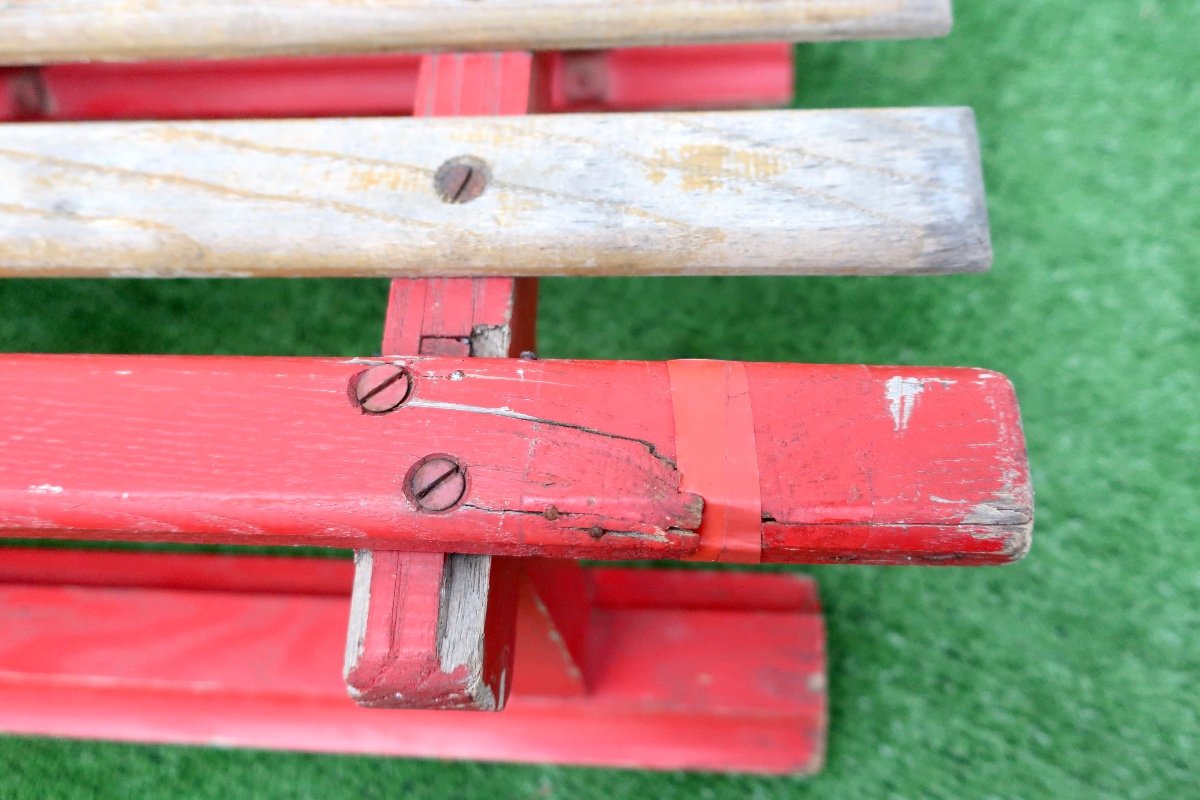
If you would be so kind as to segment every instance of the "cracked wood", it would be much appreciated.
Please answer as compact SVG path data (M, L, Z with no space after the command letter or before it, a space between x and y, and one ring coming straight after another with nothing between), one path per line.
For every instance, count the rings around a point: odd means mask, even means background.
M355 53L386 51L591 49L638 45L786 40L803 41L941 36L951 27L950 0L682 0L487 0L481 3L452 0L96 0L82 4L73 0L25 0L0 6L0 56L5 63L234 57L261 55Z
M986 270L991 252L974 120L968 108L550 115L506 118L398 118L203 122L12 124L0 128L0 276L245 276L739 274L908 274ZM468 203L443 203L434 182L439 165L463 155L485 162L490 178L482 196Z
M520 564L516 559L473 554L358 550L343 675L349 691L358 704L375 707L502 710L511 684ZM381 352L502 358L535 348L536 284L533 279L492 278L400 279L391 281ZM414 112L419 116L486 114L522 114L528 111L538 68L530 53L431 55L422 57Z
M414 375L411 399L391 415L362 415L346 395L351 377L375 360L15 355L0 357L0 381L8 391L0 416L0 536L313 545L594 558L679 558L695 554L703 499L683 492L673 404L689 400L672 392L667 363L393 357ZM1032 500L1023 438L1013 388L1003 376L981 370L773 364L745 364L758 464L763 561L894 563L999 563L1020 558L1029 546ZM412 462L432 452L450 453L469 468L465 505L444 514L420 514L405 497L400 483Z

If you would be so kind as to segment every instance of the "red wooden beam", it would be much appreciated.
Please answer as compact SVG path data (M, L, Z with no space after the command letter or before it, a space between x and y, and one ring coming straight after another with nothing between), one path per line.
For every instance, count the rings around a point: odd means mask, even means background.
M7 550L0 562L0 729L10 733L133 741L665 769L735 770L774 773L813 772L822 762L825 716L823 627L813 582L796 576L668 570L584 570L582 595L591 598L583 640L588 692L575 695L541 693L543 664L524 650L516 653L517 686L506 710L496 715L363 709L348 698L341 677L341 657L351 564L321 559L142 553L88 553L86 570L61 572L76 556L61 550ZM313 575L331 574L341 586L314 585ZM223 586L228 575L238 576L238 588Z
M0 69L0 120L184 119L404 115L414 113L421 56L402 54L371 56L71 64ZM792 47L787 43L707 46L675 46L542 54L550 111L608 110L613 111L658 108L729 108L786 104L792 97Z
M299 544L582 558L743 557L755 540L764 561L894 563L998 563L1020 558L1028 547L1031 518L1028 473L1015 395L1004 377L981 370L727 363L723 368L737 379L703 383L713 362L590 362L444 358L328 359L13 355L0 358L0 381L8 394L0 413L0 535L243 544ZM407 399L390 413L363 413L353 397L364 372L378 365L406 371ZM429 457L447 458L452 467L420 484L417 468ZM715 438L721 470L691 461ZM761 527L745 530L746 508L757 508ZM698 424L694 407L710 415Z

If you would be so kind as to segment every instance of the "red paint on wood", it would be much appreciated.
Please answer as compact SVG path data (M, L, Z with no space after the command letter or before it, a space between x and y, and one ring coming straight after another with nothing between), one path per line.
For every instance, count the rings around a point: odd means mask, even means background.
M715 610L732 610L752 608L764 611L819 614L821 610L816 581L806 580L770 584L770 591L764 593L755 573L715 571L706 569L692 569L656 570L653 580L647 580L639 569L597 569L587 571L595 605L606 608L646 608L681 607Z
M110 739L510 761L783 773L811 771L819 767L825 720L824 634L811 582L790 576L635 570L586 570L597 587L587 637L590 690L586 697L534 697L516 692L503 714L451 714L435 711L381 711L358 708L346 695L339 671L347 598L316 594L215 591L205 578L215 559L230 562L218 571L255 571L259 559L234 556L88 553L97 557L88 588L0 583L0 728L11 733ZM163 559L202 561L205 565L175 571L202 576L194 587L181 579L173 588L133 588L129 575L152 575ZM25 563L28 572L51 573L64 555L60 550L30 551L42 564ZM280 559L280 569L302 577L318 565L313 559ZM517 653L518 672L528 666Z
M514 691L528 695L564 697L584 697L587 692L587 645L594 600L590 576L577 562L557 559L521 559L525 577L521 587L516 632L516 652L520 654L522 668L514 674Z
M785 105L791 101L793 92L792 46L786 42L743 46L680 46L549 53L549 103L554 111L606 111L623 110L727 108Z
M0 69L0 120L188 119L404 115L414 113L421 56L401 54L372 56L75 64ZM792 52L789 43L632 48L594 53L545 53L547 111L607 110L612 111L664 108L729 108L787 104L792 97Z
M674 415L677 462L683 474L682 488L705 498L707 509L698 532L700 543L694 560L756 563L761 560L762 504L754 419L745 367L741 363L690 360L668 362L668 370Z
M361 568L371 571L355 600L363 606L352 623L345 675L348 688L359 704L377 707L501 710L506 702L514 647L519 565L498 556L490 563L486 599L475 597L473 603L486 602L484 640L479 664L445 664L439 650L450 612L446 602L447 585L453 557L440 553L376 551ZM532 349L536 316L536 282L532 279L395 279L391 286L382 346L382 352L466 357L472 355L472 338L484 331ZM528 53L481 53L465 55L433 55L422 58L416 93L417 115L522 114L530 108L536 63ZM362 628L362 641L357 641L357 628ZM507 356L519 354L510 346Z
M447 613L445 582L448 555L377 550L360 552L358 569L368 569L369 588L361 599L369 605L361 618L361 639L352 624L345 678L352 697L360 705L379 708L475 709L498 710L504 706L511 668L515 597L519 567L515 559L493 558L486 594L488 604L484 640L497 646L484 650L478 663L447 663L440 651L440 622Z
M985 370L898 367L815 367L798 386L780 365L751 364L747 366L754 408L793 408L797 414L755 414L764 503L764 561L817 563L846 562L888 564L989 564L1018 560L1029 550L1032 521L1032 494L1017 398L1007 378Z
M412 397L390 415L364 415L351 405L346 388L365 362L327 359L12 355L0 357L0 379L8 394L0 418L6 441L0 452L0 535L252 544L298 544L597 558L684 557L696 550L697 499L680 489L668 367L664 363L397 358L414 376ZM1027 465L1015 398L1006 378L980 370L772 364L746 364L761 483L765 560L820 561L854 547L859 561L984 563L1018 558L1028 545L1031 512ZM415 460L439 451L457 457L470 471L466 503L448 514L420 513L403 494L402 479Z
M354 571L352 562L345 558L329 557L282 558L273 556L112 551L89 549L4 547L0 552L0 584L52 585L66 587L98 587L230 592L241 594L265 593L345 597L350 594Z

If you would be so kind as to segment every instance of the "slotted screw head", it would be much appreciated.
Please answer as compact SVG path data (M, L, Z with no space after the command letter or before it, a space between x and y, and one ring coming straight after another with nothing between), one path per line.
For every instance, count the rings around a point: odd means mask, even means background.
M459 204L470 202L481 195L489 182L490 176L486 163L479 159L471 156L460 156L448 160L439 167L434 176L435 188L440 198L446 203Z
M450 456L436 454L425 457L412 466L405 480L405 492L409 499L422 511L432 513L448 511L456 507L463 501L467 487L467 472L465 466Z
M39 68L29 67L13 72L9 78L9 90L12 100L12 104L18 118L38 117L46 113L49 105L49 95L42 72Z
M403 368L393 364L382 364L366 370L355 377L353 388L353 397L364 413L375 414L387 413L399 407L408 397L411 392L412 384L410 375Z

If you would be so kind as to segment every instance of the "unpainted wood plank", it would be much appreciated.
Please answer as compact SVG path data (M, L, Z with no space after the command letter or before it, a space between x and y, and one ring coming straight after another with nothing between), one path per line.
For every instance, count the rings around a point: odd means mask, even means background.
M456 0L98 0L28 0L0 5L0 61L14 63L299 54L355 53L381 51L567 49L684 43L787 40L801 41L938 36L947 33L951 25L950 0L673 0L488 0L479 3Z
M991 254L973 114L963 107L918 109L551 115L506 118L354 119L172 123L85 123L0 126L0 276L577 275L666 274L893 274L974 271L988 268ZM436 177L445 164L466 156L488 176L481 194L469 202L444 202Z

